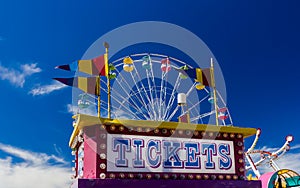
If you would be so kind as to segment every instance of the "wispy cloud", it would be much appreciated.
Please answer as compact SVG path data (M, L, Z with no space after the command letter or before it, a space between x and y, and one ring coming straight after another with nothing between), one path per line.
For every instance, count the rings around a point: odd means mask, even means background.
M6 40L5 39L5 38L1 36L0 37L0 41Z
M67 109L68 113L74 114L78 113L85 114L93 116L97 116L96 108L95 105L91 105L90 107L84 109L80 109L78 106L70 104L67 104Z
M93 116L97 116L96 104L94 103L90 103L90 106L86 108L80 109L77 105L73 104L67 104L67 112L73 114L77 114L77 113L90 115ZM123 120L133 119L132 115L127 115L129 114L124 111L119 109L115 110L112 110L111 112L112 118L118 119L120 120L124 119ZM105 109L101 111L101 117L107 117L107 110Z
M71 104L67 104L67 109L68 113L74 114L78 112L79 108L76 106Z
M62 153L62 149L55 144L53 145L56 152L59 156L61 156L63 152Z
M113 111L112 112L112 113L114 117L114 118L119 119L132 119L135 117L131 116L133 115L129 113L124 111L125 110L118 109Z
M50 161L58 162L59 163L66 164L66 162L61 158L59 158L54 155L49 155L42 153L36 153L21 149L17 148L7 145L0 143L0 150L4 151L5 153L10 154L19 158L23 159L28 162L29 162L34 165L40 165L46 163Z
M56 90L59 90L63 88L67 87L67 86L59 82L53 82L52 84L40 86L35 88L30 91L29 90L29 94L32 94L34 96L41 95L45 95L50 93Z
M7 80L12 84L17 87L23 87L25 82L26 77L30 76L33 74L38 73L42 71L37 65L38 64L34 63L32 64L25 64L21 65L19 70L14 69L5 67L0 64L0 79L3 80Z
M67 166L67 162L63 159L54 155L48 155L44 153L38 153L18 148L0 143L0 150L10 156L6 156L6 158L0 158L0 179L1 185L5 185L6 188L33 187L53 188L62 187L69 187L70 183L70 176L71 172ZM13 157L19 158L23 162L14 162Z

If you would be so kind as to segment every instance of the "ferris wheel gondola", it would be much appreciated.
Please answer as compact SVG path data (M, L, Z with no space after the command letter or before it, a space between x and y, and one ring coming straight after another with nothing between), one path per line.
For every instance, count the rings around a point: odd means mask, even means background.
M80 94L79 97L80 99L78 101L78 105L79 109L84 109L89 107L90 105L90 103L87 98L88 98L87 94L85 92L84 94Z

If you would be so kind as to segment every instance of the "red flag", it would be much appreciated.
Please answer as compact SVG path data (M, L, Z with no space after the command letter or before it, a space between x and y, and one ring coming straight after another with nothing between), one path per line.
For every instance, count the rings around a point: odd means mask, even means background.
M187 112L186 114L179 116L179 122L185 123L189 123L189 115Z
M106 54L103 55L98 57L97 57L93 59L92 58L93 65L94 63L95 69L98 71L95 73L98 73L98 75L105 76L109 75L108 74L108 66L106 62Z

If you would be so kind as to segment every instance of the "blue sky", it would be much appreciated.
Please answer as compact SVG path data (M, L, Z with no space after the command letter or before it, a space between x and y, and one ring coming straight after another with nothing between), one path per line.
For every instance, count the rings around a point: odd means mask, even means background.
M2 104L0 110L1 123L0 142L0 159L5 161L12 157L12 165L19 165L34 164L24 155L17 155L19 151L34 153L38 156L56 156L54 160L44 157L43 165L57 165L64 175L68 175L72 158L68 145L69 137L72 131L71 115L68 111L67 105L72 103L70 87L62 89L60 85L54 83L51 78L67 75L61 71L53 70L56 65L67 64L81 57L90 45L101 36L111 30L126 24L141 21L161 21L173 23L189 30L195 34L205 42L219 62L226 82L228 105L235 125L245 127L259 127L263 130L259 147L267 146L271 148L280 147L283 143L286 135L293 134L295 138L292 147L298 148L300 135L298 124L298 116L300 103L299 97L299 72L300 14L298 10L300 3L295 0L290 0L286 2L266 0L262 1L240 1L236 0L222 1L213 0L207 1L192 1L188 3L181 1L102 1L58 1L54 0L45 2L36 0L22 1L13 0L0 3L0 79ZM40 95L33 95L34 91L48 85L49 91ZM298 154L299 150L295 149L290 154ZM12 148L8 152L7 147Z

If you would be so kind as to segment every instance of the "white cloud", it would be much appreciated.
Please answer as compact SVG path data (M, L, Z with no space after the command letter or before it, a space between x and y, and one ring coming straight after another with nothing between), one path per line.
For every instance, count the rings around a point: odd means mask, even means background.
M1 185L5 185L6 188L16 188L23 187L40 188L38 187L48 188L69 187L71 183L70 177L71 173L70 168L66 166L67 162L63 159L53 155L48 155L44 153L38 153L25 150L14 147L0 143L0 150L9 155L4 158L0 158L0 179ZM23 162L14 162L13 157L19 158Z
M76 106L71 104L67 104L67 109L68 113L70 113L74 114L78 112L79 108Z
M56 90L59 90L63 88L67 87L67 86L59 82L53 82L52 84L48 85L39 86L39 87L33 89L28 93L31 94L34 96L39 95L45 95L50 93Z
M24 75L29 75L27 76L34 74L34 73L38 73L41 72L41 69L35 66L38 64L34 63L36 64L25 64L21 65L21 70L22 70Z
M130 113L123 111L125 110L118 109L113 111L112 112L112 116L113 114L114 118L119 119L126 119L124 120L129 119L134 119L133 115Z
M87 108L82 109L80 108L76 105L71 104L67 104L67 109L68 113L75 114L79 113L80 114L85 114L93 116L98 116L96 109L96 104L92 103L89 104L91 105ZM133 119L132 115L127 115L129 114L124 111L119 109L115 110L112 110L111 113L112 118L122 120L122 119L124 120ZM101 111L101 117L107 117L107 110L105 109Z
M32 64L25 64L21 65L20 70L13 69L4 67L5 66L0 65L0 79L3 80L8 80L9 82L17 87L23 87L25 82L26 77L31 76L31 75L42 71L37 65L36 63Z
M97 116L96 108L95 105L91 105L90 107L84 109L80 109L78 106L70 104L67 104L67 109L68 113L75 114L79 113L81 114L85 114L93 116Z

